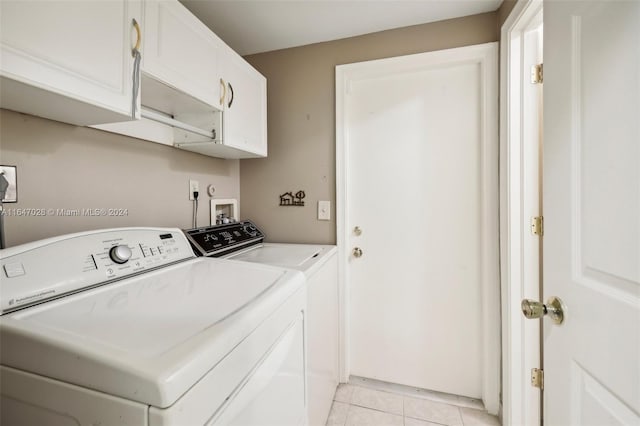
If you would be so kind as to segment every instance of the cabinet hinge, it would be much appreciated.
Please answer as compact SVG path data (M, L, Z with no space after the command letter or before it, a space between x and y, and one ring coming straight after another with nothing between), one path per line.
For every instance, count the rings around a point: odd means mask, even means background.
M534 368L532 369L531 370L531 385L542 390L544 387L544 372L542 369Z
M533 65L531 68L531 83L534 84L539 84L543 83L543 64L536 64L538 65Z
M531 233L534 235L543 236L544 234L544 223L543 216L537 216L539 217L535 217L531 218Z

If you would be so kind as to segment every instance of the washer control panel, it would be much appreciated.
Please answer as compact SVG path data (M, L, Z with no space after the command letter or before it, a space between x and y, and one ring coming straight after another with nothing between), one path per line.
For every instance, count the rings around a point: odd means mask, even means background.
M261 243L264 239L264 235L251 221L244 221L240 222L185 230L185 234L198 254L203 256L218 257Z
M190 245L180 229L160 228L121 228L112 230L93 231L57 237L0 250L0 311L4 313L38 303L70 293L141 273L195 257Z

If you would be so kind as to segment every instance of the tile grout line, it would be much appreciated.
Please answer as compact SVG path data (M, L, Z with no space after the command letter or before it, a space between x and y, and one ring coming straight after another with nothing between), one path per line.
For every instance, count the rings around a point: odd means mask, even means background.
M403 395L402 400L402 408L403 422L403 426L406 426L406 421L405 404L405 399Z
M405 386L401 385L388 384L382 381L380 385L376 386L375 380L370 382L353 383L349 382L346 384L352 387L362 388L415 399L426 400L433 402L445 404L461 408L468 408L482 411L486 411L482 403L472 398L467 398L478 402L477 403L461 401L452 397L460 398L460 396L449 394L442 394L444 395L448 395L448 397L442 397L437 395L442 393L434 391L416 389L412 388L406 389L395 389L394 386L403 387Z
M351 405L349 402L347 406L347 411L345 416L343 426L346 426L349 416L349 412L351 409Z
M481 410L485 410L481 400L479 399L425 389L381 381L374 379L368 379L360 377L351 377L348 383L350 385L392 393L419 399L427 399L435 402L439 402L451 405Z
M371 407L357 404L353 403L346 403L341 401L333 400L333 402L337 402L346 404L350 407L355 407L362 408L382 413L389 414L391 415L404 417L404 415L402 415L395 413L376 408Z
M402 425L406 426L406 418L410 419L445 426L444 424L423 418L411 416L407 416L406 402L415 399L429 401L436 404L449 406L456 409L458 416L458 420L457 424L463 426L467 423L464 421L463 410L480 411L486 413L486 410L482 410L474 407L470 407L465 404L459 405L452 401L440 401L427 398L417 398L413 395L408 395L404 393L386 389L378 389L368 386L364 386L352 384L345 384L352 389L345 389L345 399L347 402L335 399L334 395L333 403L347 404L345 418L342 426L347 426L350 414L353 412L353 407L363 409L398 417L399 414L387 410L387 408L375 408L370 406L362 405L358 403L354 403L354 396L357 389L364 389L391 396L401 397L401 409Z
M399 415L388 411L360 405L342 401L336 400L335 399L332 401L348 405L347 406L347 416L345 416L345 423L341 426L345 426L348 419L348 415L352 407L356 407L378 412L381 413L397 416ZM402 413L403 420L403 424L406 424L406 418L439 425L443 426L447 426L447 424L442 423L435 421L417 417L407 416L404 411L404 400L403 403L403 415ZM460 420L462 425L464 426L460 411L459 412ZM459 411L459 407L454 407L458 408Z

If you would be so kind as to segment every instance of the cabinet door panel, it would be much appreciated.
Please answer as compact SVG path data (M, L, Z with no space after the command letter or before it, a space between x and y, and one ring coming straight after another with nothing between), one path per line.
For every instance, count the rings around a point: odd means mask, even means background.
M211 105L219 106L218 53L219 39L189 11L177 1L158 1L153 0L145 2L145 33L143 65L144 72L151 76Z
M133 63L131 49L136 37L132 32L132 18L140 19L138 1L121 0L84 2L70 1L1 1L1 66L2 77L116 112L120 120L129 119L131 114L132 72ZM2 107L12 108L8 98Z
M227 84L227 90L224 108L223 123L223 139L225 145L233 147L262 156L267 156L266 88L266 79L241 57L229 49L222 57L223 78Z

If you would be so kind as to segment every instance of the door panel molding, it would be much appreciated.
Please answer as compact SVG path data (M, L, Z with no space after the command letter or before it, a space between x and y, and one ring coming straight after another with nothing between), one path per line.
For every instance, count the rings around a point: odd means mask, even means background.
M571 367L572 398L570 404L570 414L571 424L575 425L592 424L608 424L633 425L640 424L640 416L623 403L603 385L587 372L584 368L574 361L571 361ZM589 409L588 413L583 412L585 407Z
M571 16L571 108L572 112L571 129L571 148L572 162L571 173L572 189L571 194L572 236L572 264L573 281L579 284L606 295L633 307L640 306L639 279L632 276L634 265L626 265L615 262L606 262L609 270L605 270L605 265L592 265L583 250L585 246L584 237L589 237L589 232L594 232L593 228L586 226L585 222L594 222L583 219L583 198L592 195L587 192L591 187L582 180L583 172L582 162L587 154L582 148L585 139L589 139L589 133L583 131L585 125L582 108L583 94L583 80L582 35L583 16ZM601 245L596 254L596 258L605 258L608 251L607 245ZM610 231L608 226L605 231L600 230L601 233ZM625 233L632 228L626 226ZM597 193L592 196L597 198ZM617 256L616 261L621 260Z

